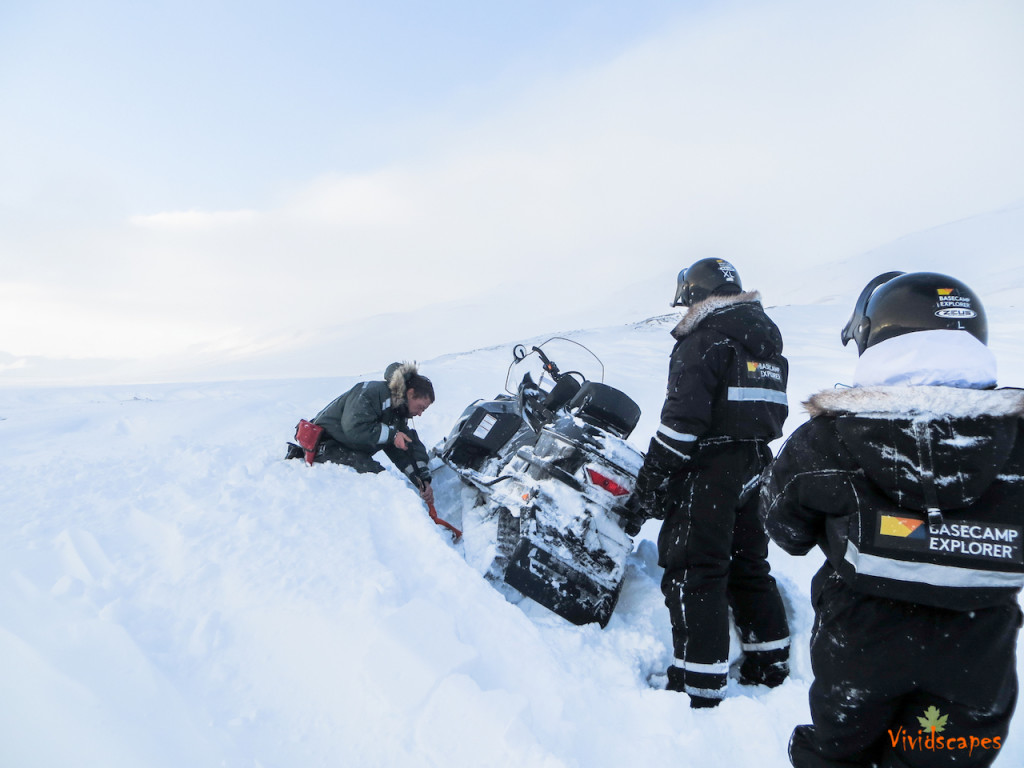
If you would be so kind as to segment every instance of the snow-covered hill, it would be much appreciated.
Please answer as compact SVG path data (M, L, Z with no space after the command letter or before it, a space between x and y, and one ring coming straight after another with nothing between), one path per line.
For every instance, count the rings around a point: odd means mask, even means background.
M309 467L280 459L295 424L359 378L346 377L260 382L0 390L0 500L0 765L26 767L146 768L369 766L558 766L683 765L784 767L790 729L807 720L809 581L821 557L791 558L774 547L770 556L791 610L795 653L793 678L777 690L730 687L730 698L717 710L691 711L685 696L651 688L647 678L664 670L672 655L653 542L658 523L648 523L632 556L622 597L607 629L572 626L528 600L513 606L479 577L396 472L366 477L340 466ZM658 420L674 315L573 333L606 364L606 381L632 394L644 411L632 442L643 448ZM770 311L783 328L792 367L790 431L805 418L798 404L809 393L850 378L856 353L837 342L848 305L777 306ZM416 424L429 445L444 435L466 403L502 389L511 344L420 362L437 387L438 401ZM1002 383L1024 384L1019 342L1024 324L1008 301L989 306ZM1024 763L1024 718L1017 719L999 761L1007 767ZM439 511L459 522L452 488L439 488ZM1019 291L1024 282L1019 268L1009 273Z
M631 324L668 309L678 270L701 256L722 256L735 262L747 286L760 289L768 306L832 306L844 322L860 286L879 273L893 269L947 271L966 281L994 306L1013 306L1019 302L1020 254L1024 246L1024 199L1005 207L914 233L861 254L847 250L822 253L814 267L792 267L787 254L769 249L738 253L682 252L664 260L663 271L653 274L643 258L634 266L629 252L612 268L601 268L601 290L551 280L549 275L521 271L514 262L497 266L484 260L477 267L492 276L489 292L470 291L458 298L411 310L401 301L380 304L383 314L335 324L305 322L302 331L282 331L252 339L244 345L214 338L175 356L166 353L143 359L65 358L16 355L0 347L0 386L79 383L220 381L259 378L302 378L354 374L384 368L392 355L407 355L423 361L465 350L568 330ZM415 280L405 289L423 299Z

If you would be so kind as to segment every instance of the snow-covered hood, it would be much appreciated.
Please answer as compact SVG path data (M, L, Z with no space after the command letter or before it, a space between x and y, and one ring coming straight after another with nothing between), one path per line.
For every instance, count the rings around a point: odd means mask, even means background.
M858 387L825 391L810 398L804 405L812 416L834 416L840 440L869 478L893 501L903 508L955 510L975 502L1002 472L1018 438L1024 410L1024 389L981 390L939 386L897 386L893 387Z

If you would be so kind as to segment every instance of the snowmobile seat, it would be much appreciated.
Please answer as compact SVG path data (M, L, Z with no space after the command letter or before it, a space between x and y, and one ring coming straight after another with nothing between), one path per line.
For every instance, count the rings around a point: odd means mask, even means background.
M569 403L569 409L583 420L605 429L622 438L627 438L635 427L640 417L640 408L634 401L621 391L602 383L587 381L579 390Z
M554 412L565 406L577 394L581 387L581 385L576 379L571 376L566 375L559 379L555 385L547 394L543 405L549 410Z

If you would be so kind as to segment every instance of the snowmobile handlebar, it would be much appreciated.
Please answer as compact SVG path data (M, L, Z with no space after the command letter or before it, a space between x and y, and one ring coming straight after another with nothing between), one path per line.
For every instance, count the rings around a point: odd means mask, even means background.
M528 354L524 345L520 344L513 349L514 361L512 365L524 361L529 354L536 353L542 362L543 370L557 380L563 375L560 371L556 363L551 360L539 346L532 346Z
M544 370L557 380L561 375L557 365L547 357L545 353L538 346L533 346L532 351L538 354L543 364Z
M506 391L512 394L516 393L510 388L509 382L513 368L535 353L540 360L542 370L556 382L571 376L582 384L591 378L578 370L562 371L556 363L543 351L543 345L556 340L567 342L583 349L591 356L600 368L600 381L604 380L604 366L600 359L586 346L573 340L560 337L553 337L540 345L532 345L529 349L523 344L516 344L513 349L513 360L509 367L506 377Z

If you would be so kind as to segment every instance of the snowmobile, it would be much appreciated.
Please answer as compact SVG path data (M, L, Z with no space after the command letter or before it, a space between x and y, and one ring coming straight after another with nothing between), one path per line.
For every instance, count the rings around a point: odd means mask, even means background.
M478 400L466 407L447 437L432 448L432 472L453 471L462 482L463 525L466 559L512 600L509 587L575 624L607 623L617 602L627 558L634 547L618 513L632 491L644 456L626 440L640 418L640 407L623 392L574 370L562 371L549 355L553 341L576 345L598 362L603 380L603 363L581 343L556 337L530 349L517 344L506 376L505 393L488 400ZM519 379L514 394L509 385Z

